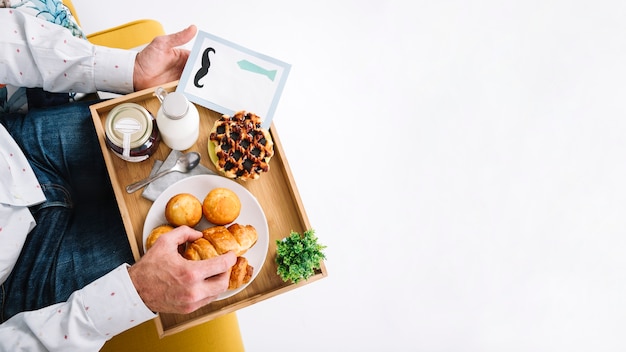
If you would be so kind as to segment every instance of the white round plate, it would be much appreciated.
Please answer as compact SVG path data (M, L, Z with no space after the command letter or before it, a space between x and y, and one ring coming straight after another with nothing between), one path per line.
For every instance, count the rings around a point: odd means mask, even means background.
M243 255L254 269L250 282L234 290L227 291L218 296L217 300L225 299L234 295L241 291L255 279L265 261L269 243L269 232L266 218L260 205L254 196L245 188L239 184L222 176L212 175L198 175L185 178L173 184L160 194L151 206L144 223L143 232L143 246L145 254L147 238L152 229L167 222L164 213L165 207L170 198L179 193L189 193L194 195L202 202L211 189L221 187L228 188L237 194L241 202L241 213L234 222L243 225L251 225L255 227L258 237L256 244ZM195 228L200 231L207 228L216 226L208 222L204 217Z

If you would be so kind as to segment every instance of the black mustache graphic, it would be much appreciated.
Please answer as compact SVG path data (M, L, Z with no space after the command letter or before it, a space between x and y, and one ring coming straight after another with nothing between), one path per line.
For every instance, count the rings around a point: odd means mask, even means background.
M209 47L210 48L205 49L202 56L202 66L197 72L194 78L194 85L199 88L201 88L205 85L199 83L200 79L202 79L208 72L211 64L210 61L209 56L209 52L213 52L215 55L215 51L213 48Z

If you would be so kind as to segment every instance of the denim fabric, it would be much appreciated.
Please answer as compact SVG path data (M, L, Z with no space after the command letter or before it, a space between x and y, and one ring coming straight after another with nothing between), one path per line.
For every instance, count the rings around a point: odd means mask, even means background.
M70 95L67 93L51 93L44 90L40 88L26 88L26 93L29 109L55 106L65 104L70 101Z
M0 114L0 121L8 130L25 153L45 193L47 201L30 209L38 224L28 236L15 268L3 286L0 295L3 321L22 311L33 310L66 300L72 292L84 286L125 262L132 265L133 259L92 122L88 102L78 102L45 109L32 109L26 114Z

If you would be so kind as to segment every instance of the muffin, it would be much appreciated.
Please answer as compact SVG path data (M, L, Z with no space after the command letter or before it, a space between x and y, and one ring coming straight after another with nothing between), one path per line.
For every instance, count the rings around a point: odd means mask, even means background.
M205 198L202 204L202 211L206 219L210 222L217 225L225 225L233 222L239 216L241 209L241 203L239 198L235 192L227 188L215 188L210 191Z
M169 224L170 224L176 227L184 225L191 227L195 227L201 220L203 215L202 208L202 203L194 195L187 193L182 193L176 195L171 198L166 205L165 212L165 216Z
M170 231L174 229L174 227L168 224L164 224L156 227L150 232L146 241L146 250L149 250L155 242L161 235Z

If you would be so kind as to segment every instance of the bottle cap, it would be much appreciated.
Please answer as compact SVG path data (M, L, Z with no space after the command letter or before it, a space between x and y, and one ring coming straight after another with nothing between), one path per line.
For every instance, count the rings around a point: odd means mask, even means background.
M188 102L186 98L182 93L178 92L170 92L165 98L162 104L162 108L165 115L170 118L176 120L180 119L186 115L188 110Z

